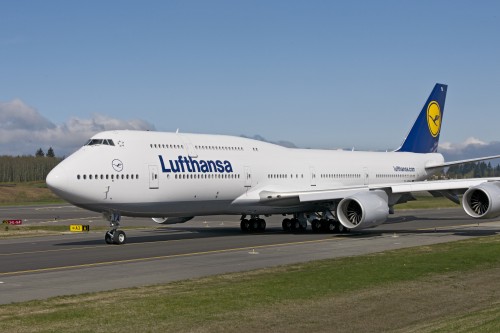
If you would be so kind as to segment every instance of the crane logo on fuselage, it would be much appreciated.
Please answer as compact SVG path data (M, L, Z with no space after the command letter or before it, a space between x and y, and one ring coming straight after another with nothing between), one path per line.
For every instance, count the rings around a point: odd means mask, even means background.
M123 163L118 159L114 159L112 162L112 166L115 171L120 172L123 170Z
M232 173L233 169L231 163L227 160L222 161L220 160L199 160L184 156L179 155L176 160L170 160L166 163L161 155L158 155L163 173L170 173L189 172L191 173L196 172L207 173L211 172L226 173Z

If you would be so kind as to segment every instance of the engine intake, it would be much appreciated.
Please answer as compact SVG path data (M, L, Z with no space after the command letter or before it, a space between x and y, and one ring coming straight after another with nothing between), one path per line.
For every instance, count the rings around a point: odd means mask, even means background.
M360 192L352 196L343 199L339 204L337 208L337 216L341 224L345 227L354 230L359 230L377 226L385 222L389 214L388 199L386 192L379 190L367 192Z
M467 190L463 196L462 201L462 205L466 213L473 218L481 218L485 219L500 216L500 182L486 182L476 186L472 187Z
M152 218L154 222L158 223L159 224L172 224L183 223L188 221L194 218L195 217L163 217L159 218Z

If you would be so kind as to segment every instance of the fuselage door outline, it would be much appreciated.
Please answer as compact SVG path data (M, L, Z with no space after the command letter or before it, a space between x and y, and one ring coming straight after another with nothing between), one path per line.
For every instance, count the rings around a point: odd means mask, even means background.
M149 188L152 189L159 189L159 177L158 166L154 165L149 165Z

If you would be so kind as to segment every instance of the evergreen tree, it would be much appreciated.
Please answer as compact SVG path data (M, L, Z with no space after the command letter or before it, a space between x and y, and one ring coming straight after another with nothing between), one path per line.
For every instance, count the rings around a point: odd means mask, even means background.
M38 157L44 157L45 155L42 149L40 148L39 148L36 153L35 156Z
M55 158L55 154L54 151L52 147L50 147L47 152L46 156L49 157L53 158L54 156Z

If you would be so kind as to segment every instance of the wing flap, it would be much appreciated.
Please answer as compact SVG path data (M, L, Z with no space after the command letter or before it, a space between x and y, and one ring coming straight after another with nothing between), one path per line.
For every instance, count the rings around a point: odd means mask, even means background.
M393 194L394 193L421 192L422 191L439 191L454 190L467 189L485 182L492 181L500 181L500 178L480 178L468 179L452 180L430 181L423 181L408 183L395 184L388 186L381 186L381 188L390 188Z

